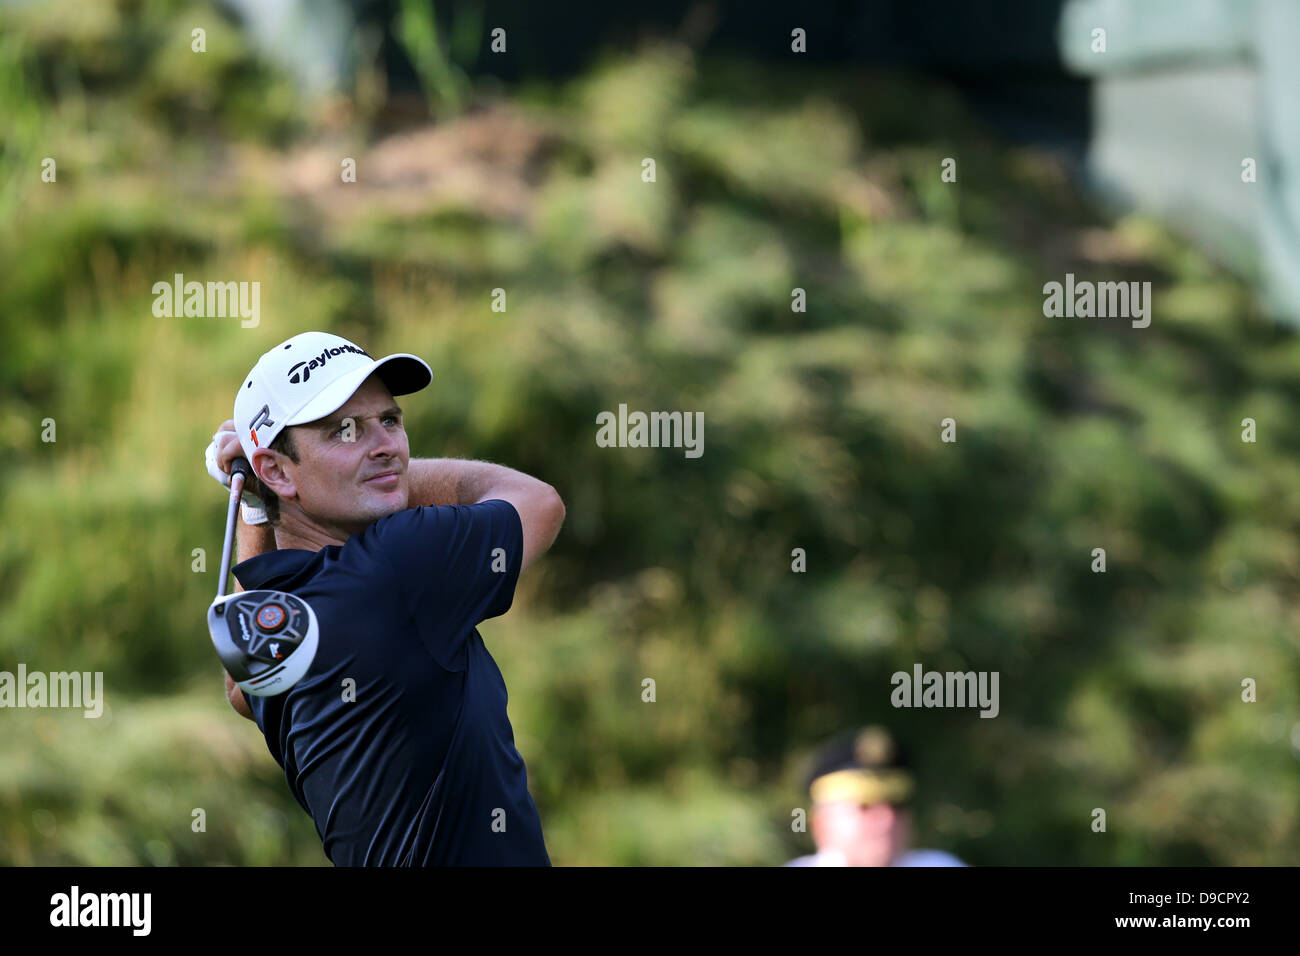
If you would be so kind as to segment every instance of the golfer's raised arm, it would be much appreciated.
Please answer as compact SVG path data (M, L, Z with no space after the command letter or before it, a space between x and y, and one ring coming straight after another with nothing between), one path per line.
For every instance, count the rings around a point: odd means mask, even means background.
M523 554L520 573L549 548L557 536L566 514L565 504L554 487L541 480L507 467L487 462L456 459L411 459L409 464L410 502L413 506L457 504L470 505L498 499L510 502L519 514L523 531Z
M236 564L262 553L276 550L276 544L270 525L249 525L240 517L238 524L238 532L236 538ZM250 720L254 718L241 690L228 673L224 673L227 699L236 712ZM244 591L238 579L234 577L232 591Z

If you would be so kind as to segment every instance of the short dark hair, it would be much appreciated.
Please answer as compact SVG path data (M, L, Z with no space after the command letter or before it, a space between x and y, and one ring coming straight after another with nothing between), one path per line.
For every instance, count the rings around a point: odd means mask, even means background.
M255 475L254 486L251 490L264 504L269 523L273 526L279 525L281 516L278 496L259 479ZM268 447L273 450L285 455L295 464L299 463L299 456L290 426L282 429Z

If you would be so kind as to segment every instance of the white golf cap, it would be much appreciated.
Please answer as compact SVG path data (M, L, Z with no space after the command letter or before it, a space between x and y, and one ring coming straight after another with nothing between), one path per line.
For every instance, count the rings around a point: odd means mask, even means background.
M235 401L233 418L245 457L251 462L254 449L267 447L285 427L307 423L329 415L345 404L371 374L377 372L393 396L420 391L432 381L432 371L425 362L412 354L398 353L375 360L361 348L337 335L311 330L290 338L262 355L239 388Z

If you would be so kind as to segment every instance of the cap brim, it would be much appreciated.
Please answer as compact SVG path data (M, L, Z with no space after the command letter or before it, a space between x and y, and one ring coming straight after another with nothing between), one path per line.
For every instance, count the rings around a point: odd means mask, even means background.
M431 368L419 357L406 353L395 353L377 361L375 370L381 370L380 375L393 396L408 394L421 390L430 384L433 376Z
M334 381L301 409L286 420L285 426L305 424L328 416L345 404L370 375L378 373L393 396L408 394L421 390L430 384L433 374L429 366L416 356L405 353L397 353L376 361L373 365L365 366L345 375Z

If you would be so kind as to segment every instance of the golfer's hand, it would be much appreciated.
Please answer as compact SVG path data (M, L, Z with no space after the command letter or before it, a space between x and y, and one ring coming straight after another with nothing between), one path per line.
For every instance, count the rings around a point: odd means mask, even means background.
M220 427L213 437L214 459L216 467L222 475L221 480L227 488L230 483L230 472L234 459L243 456L242 448L235 431L233 420L227 420Z
M227 421L220 426L205 450L205 465L209 474L224 487L229 488L231 483L230 469L233 456L228 456L223 462L222 451L229 452L228 443L232 443L237 448L239 444L234 431L233 421Z
M205 450L205 464L210 475L228 489L231 483L230 472L235 459L243 456L243 451L234 428L234 421L228 420L222 424ZM244 500L250 509L243 512L246 520L252 523L264 523L265 519L262 501L252 491L245 491ZM261 520L256 520L260 512Z

